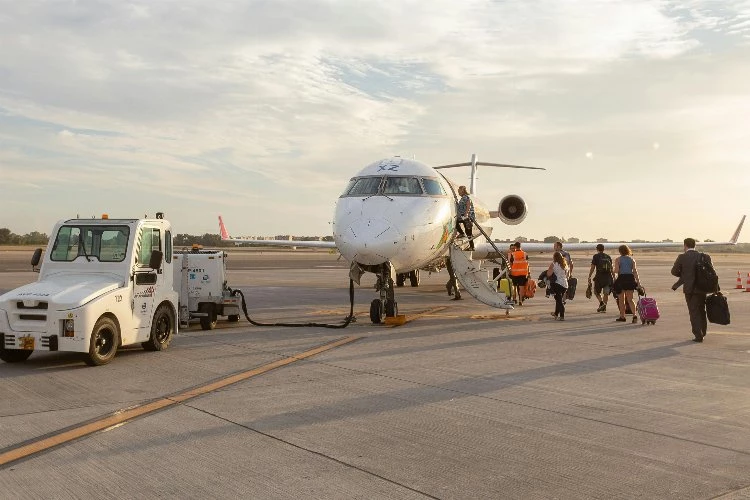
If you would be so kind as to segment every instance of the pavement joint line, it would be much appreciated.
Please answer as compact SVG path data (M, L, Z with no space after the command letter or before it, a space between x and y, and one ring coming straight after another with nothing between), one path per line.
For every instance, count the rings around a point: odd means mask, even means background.
M163 397L145 404L132 406L95 420L53 434L41 439L8 449L0 453L0 469L18 461L61 445L113 427L127 423L135 419L236 383L268 372L277 368L283 367L355 341L362 337L348 336L319 346L297 354L248 370L229 375L217 380L186 390L174 395Z
M313 449L305 447L282 438L249 426L201 408L186 403L185 406L228 423L253 432L265 437L302 451L321 457L349 468L353 469L386 482L419 494L427 498L436 499L440 498L400 482L394 480L365 468Z

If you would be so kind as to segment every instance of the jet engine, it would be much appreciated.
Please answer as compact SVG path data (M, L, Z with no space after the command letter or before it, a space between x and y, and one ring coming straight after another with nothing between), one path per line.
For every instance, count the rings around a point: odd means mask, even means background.
M516 225L522 222L525 218L527 214L527 208L523 199L517 195L508 195L501 199L499 203L497 217L506 224L511 225Z

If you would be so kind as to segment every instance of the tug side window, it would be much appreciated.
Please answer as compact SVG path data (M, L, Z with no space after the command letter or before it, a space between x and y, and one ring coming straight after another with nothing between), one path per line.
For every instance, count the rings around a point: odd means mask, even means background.
M142 229L136 264L143 267L148 267L150 261L152 250L161 250L161 245L160 230L157 228L150 228L146 227Z

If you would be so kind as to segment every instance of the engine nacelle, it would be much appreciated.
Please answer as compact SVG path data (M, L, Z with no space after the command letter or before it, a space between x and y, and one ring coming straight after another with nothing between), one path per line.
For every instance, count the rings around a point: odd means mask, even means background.
M508 195L500 200L498 207L497 217L504 223L510 225L516 225L522 222L525 218L527 214L527 208L523 199L517 195Z

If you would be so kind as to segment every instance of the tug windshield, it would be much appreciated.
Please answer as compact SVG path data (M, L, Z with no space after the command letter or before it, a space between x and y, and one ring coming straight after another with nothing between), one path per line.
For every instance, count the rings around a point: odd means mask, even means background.
M84 257L88 260L96 259L100 262L120 262L124 260L127 252L129 235L130 230L128 226L98 226L76 225L63 225L55 236L50 257L52 261L72 262L79 257Z

